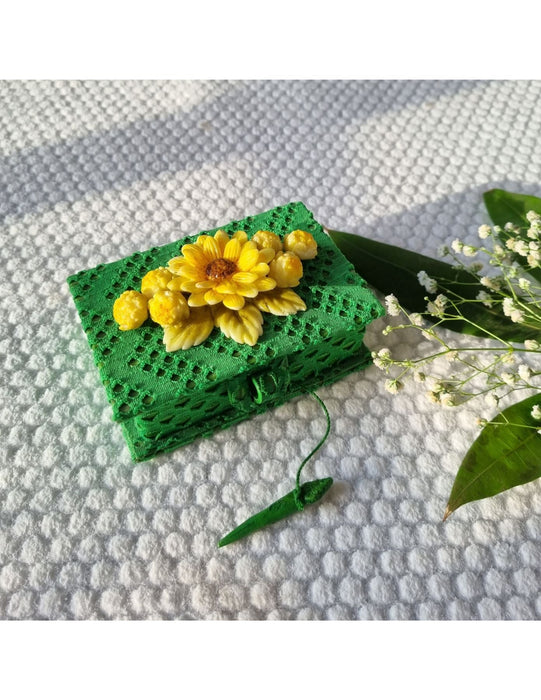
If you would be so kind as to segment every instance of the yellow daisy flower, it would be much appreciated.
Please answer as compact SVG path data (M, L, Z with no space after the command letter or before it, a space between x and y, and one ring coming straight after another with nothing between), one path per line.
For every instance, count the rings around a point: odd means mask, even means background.
M214 236L204 235L199 236L195 244L187 244L182 247L182 255L169 261L168 269L179 278L173 287L189 294L188 303L191 308L222 303L229 309L239 310L244 307L246 298L254 298L261 292L271 291L276 285L276 281L268 276L269 270L269 263L275 255L274 249L266 248L259 250L255 242L247 240L246 232L238 231L231 238L222 230L218 230Z

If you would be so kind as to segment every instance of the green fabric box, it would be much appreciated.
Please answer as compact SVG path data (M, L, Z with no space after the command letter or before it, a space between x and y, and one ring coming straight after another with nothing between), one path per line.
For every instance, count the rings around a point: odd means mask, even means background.
M136 330L121 332L113 318L112 309L115 299L126 289L140 289L141 279L149 270L166 265L171 258L180 255L183 244L194 242L199 234L78 273L68 278L68 283L116 421L120 422L134 461L139 461L176 448L286 402L293 397L332 382L369 364L370 356L362 342L366 325L385 312L380 304L303 203L292 203L219 227L230 234L243 229L250 239L258 230L271 230L282 237L296 228L311 232L318 244L318 257L304 262L304 275L295 291L306 302L307 310L285 318L265 313L264 331L255 346L239 345L215 329L200 346L167 354L163 343L163 329L149 319ZM200 233L214 234L215 230Z

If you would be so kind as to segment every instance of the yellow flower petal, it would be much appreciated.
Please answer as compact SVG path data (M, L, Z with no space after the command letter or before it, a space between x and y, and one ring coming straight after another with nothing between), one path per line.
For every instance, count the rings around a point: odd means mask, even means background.
M301 310L306 310L306 304L292 289L276 289L266 293L260 294L256 297L253 303L261 310L279 316L285 316L294 314Z
M201 248L196 245L192 244L187 244L182 247L182 252L186 261L191 265L195 267L203 267L207 265L207 260L204 253Z
M191 307L200 307L206 305L205 296L206 292L196 292L191 294L188 300L188 305Z
M261 313L253 304L249 303L242 309L238 311L231 310L221 306L216 308L214 312L215 323L226 336L241 344L246 344L253 346L263 331L263 318Z
M251 272L239 272L234 274L231 278L233 282L244 284L250 284L254 282L258 279L258 275Z
M231 280L227 280L215 286L216 291L221 294L236 294L238 291L238 285Z
M280 251L276 251L272 248L265 248L261 250L260 249L260 254L259 259L261 262L268 263L276 256L277 252L281 252Z
M246 243L247 239L247 234L243 231L237 231L233 236L232 238L239 241L242 244Z
M224 258L235 262L239 259L242 249L242 245L238 239L232 239L226 244L223 255Z
M185 350L198 345L205 341L212 331L214 327L214 321L209 308L198 308L191 311L188 319L183 323L165 328L163 340L167 353L181 349Z
M268 277L264 277L259 279L255 282L255 286L258 292L264 292L272 290L276 287L276 281L272 278Z
M215 240L218 245L220 252L220 256L223 257L223 253L226 246L230 239L226 232L220 229L213 235Z
M216 289L210 289L205 293L204 298L206 303L210 305L214 305L223 301L224 295L219 293Z
M220 258L221 254L218 244L215 239L209 236L206 236L203 242L203 250L206 256L207 260L205 263L205 265L214 260Z
M268 274L270 269L268 264L261 262L256 265L250 269L250 273L256 274L257 276L262 277Z
M255 244L256 243L248 242L244 244L237 264L240 271L245 272L249 271L260 262L260 253Z
M224 295L223 302L224 306L230 309L235 310L239 310L243 308L245 304L245 298L239 294L228 294Z

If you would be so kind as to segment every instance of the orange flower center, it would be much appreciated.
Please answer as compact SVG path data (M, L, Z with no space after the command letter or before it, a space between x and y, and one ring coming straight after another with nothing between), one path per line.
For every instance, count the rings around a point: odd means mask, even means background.
M237 266L233 261L222 258L218 258L207 265L205 272L208 279L213 280L221 280L233 274L237 271Z

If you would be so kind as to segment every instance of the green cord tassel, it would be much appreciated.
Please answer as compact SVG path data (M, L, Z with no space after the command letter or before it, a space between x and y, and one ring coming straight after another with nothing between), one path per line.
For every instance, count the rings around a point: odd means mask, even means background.
M304 506L317 502L330 488L333 482L332 478L328 477L300 484L300 474L305 464L325 442L330 432L330 418L327 408L319 396L313 392L309 392L320 404L324 411L327 421L327 426L325 434L318 444L302 462L297 472L295 489L256 514L249 518L219 541L218 547L222 547L238 540L266 526L274 523L304 509Z

